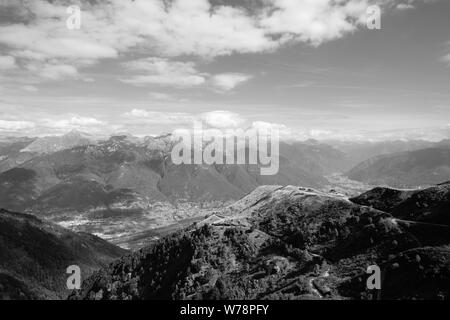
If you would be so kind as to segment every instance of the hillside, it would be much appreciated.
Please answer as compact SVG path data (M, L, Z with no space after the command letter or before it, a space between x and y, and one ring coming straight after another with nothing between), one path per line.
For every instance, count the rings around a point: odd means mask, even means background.
M450 225L450 182L446 182L423 190L398 190L387 188L376 188L350 200L358 204L370 206L377 209L387 211L397 218L414 221Z
M126 251L90 234L80 233L75 233L51 223L45 222L31 215L11 212L1 209L0 214L0 299L54 299L65 298L69 292L66 288L66 268L71 265L78 265L81 269L83 278L87 277L94 271L123 255Z
M22 151L25 147L32 143L36 139L32 138L28 138L14 138L4 139L0 140L0 172L6 171L29 160L35 156L35 154L31 152L26 152Z
M71 299L323 299L374 299L360 281L369 265L378 264L383 270L401 268L408 271L397 279L395 270L387 274L395 284L408 283L420 283L420 292L410 285L399 289L393 285L388 285L376 296L392 299L419 298L450 298L450 285L448 281L449 259L450 227L424 223L409 222L397 219L388 213L353 203L340 195L324 193L312 189L289 186L264 186L257 189L234 204L181 231L165 237L154 244L122 258L96 273L84 282L81 290L72 294ZM428 280L433 286L426 286Z
M402 140L370 141L335 141L331 140L326 142L342 152L347 156L347 168L343 171L347 171L360 163L372 158L383 155L387 155L400 152L412 151L434 147L438 147L448 145L448 141L444 140L437 143L424 140Z
M450 180L450 147L447 146L437 147L397 153L375 157L363 162L352 169L346 175L351 179L375 185L383 185L398 188L413 188L421 186L432 185Z

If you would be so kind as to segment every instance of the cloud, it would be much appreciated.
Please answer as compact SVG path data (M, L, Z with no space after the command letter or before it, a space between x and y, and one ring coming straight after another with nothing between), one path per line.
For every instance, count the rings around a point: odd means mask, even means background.
M280 139L285 140L298 140L305 139L306 137L302 132L298 131L296 131L283 124L267 122L263 121L256 121L252 123L251 127L258 130L262 130L266 131L277 130L279 134Z
M134 2L114 1L114 6L116 10L115 19L121 26L134 31L147 47L151 46L158 53L164 56L169 57L184 55L193 55L205 57L213 57L227 55L234 53L254 53L273 49L277 47L279 43L266 35L265 30L260 27L256 17L250 15L248 10L239 6L223 5L213 6L206 0L187 1L181 0L175 0L169 3L155 0L137 0Z
M79 77L78 70L74 66L65 64L56 64L34 63L27 64L26 69L30 71L34 74L47 79L55 80L72 77Z
M416 8L417 4L426 3L424 4L436 2L440 0L403 0L397 1L393 0L389 0L388 3L389 4L393 7L398 10L405 10L412 9Z
M199 114L195 114L180 112L164 112L142 109L135 108L123 115L126 120L128 125L148 125L150 124L171 126L175 127L180 126L185 126L192 127L197 123L201 123L207 127L218 128L235 128L243 126L246 122L246 120L238 114L229 111L219 110Z
M52 123L51 126L56 127L66 128L67 127L74 127L93 126L104 125L105 123L104 122L91 117L72 116L70 119L66 119L57 121Z
M0 120L0 132L5 131L9 132L14 131L24 130L27 129L31 129L35 127L35 125L33 122L27 121L4 120L3 120Z
M396 8L399 10L404 10L411 9L415 8L414 5L407 3L401 3L396 6Z
M15 58L11 56L0 56L0 70L2 70L15 69L17 66L15 60Z
M260 19L261 26L265 29L267 34L280 36L283 42L305 42L314 45L319 45L325 42L343 37L344 35L352 32L366 21L366 13L367 7L371 4L371 0L344 0L340 1L326 0L313 1L309 0L272 0Z
M25 91L32 92L37 92L38 90L38 88L34 86L30 85L24 85L23 88Z
M177 101L178 99L172 95L167 93L159 92L150 92L149 95L152 98L156 100L165 101Z
M198 71L194 62L185 62L170 60L166 58L150 57L126 62L122 64L127 70L139 74L119 79L122 82L138 86L153 85L168 86L182 88L188 88L197 87L209 84L214 88L220 91L228 91L233 89L240 84L245 82L252 78L251 75L239 73L225 73L214 75L204 72Z
M236 128L241 126L245 123L245 119L242 118L239 114L227 111L217 110L219 111L214 111L201 114L199 118L203 122L210 127L217 128Z
M163 112L155 111L140 109L132 109L131 111L124 114L124 117L129 120L128 124L147 124L170 125L176 125L191 124L195 119L195 117L187 113L167 112Z
M240 84L245 82L251 79L252 77L251 75L239 73L224 73L222 74L214 75L211 79L211 81L212 85L220 90L227 91L234 89L234 88Z
M57 135L66 133L73 130L81 131L94 134L101 136L118 130L119 126L97 118L98 117L88 116L70 113L62 114L54 114L40 110L29 110L25 111L24 107L20 105L5 104L0 102L0 133L21 136L34 136Z
M127 62L123 64L127 69L140 73L140 74L131 77L120 79L123 82L135 85L142 85L153 84L180 87L193 87L201 85L206 82L206 75L197 71L193 62L185 62L173 61L163 58L152 57L152 58L141 59Z
M270 0L257 2L259 6L251 6L246 2L239 5L227 4L212 4L207 0L188 1L184 0L82 1L81 30L69 30L66 26L68 2L62 0L58 1L35 0L29 1L3 0L0 4L0 10L7 13L0 27L0 44L8 54L16 59L35 77L58 80L65 76L72 77L81 69L92 65L103 59L126 58L137 52L145 56L160 57L140 62L150 69L123 79L126 82L134 84L162 84L186 87L202 85L206 80L205 76L197 71L190 62L171 61L167 60L182 56L193 56L209 59L233 54L271 52L286 44L302 42L315 45L339 38L354 31L365 22L366 8L376 0ZM39 63L44 67L42 73L28 67ZM232 81L219 81L223 88L232 88ZM398 3L398 0L380 1L384 4Z
M36 121L36 131L40 134L44 133L51 134L56 134L65 133L73 130L77 130L90 133L104 133L110 129L109 124L105 122L92 117L85 117L73 114L65 115L65 117L49 118L40 119Z
M442 61L448 65L449 67L450 65L450 54L445 55L444 57L442 57L441 61Z
M85 27L79 32L75 32L66 28L66 21L69 16L67 12L68 4L61 1L50 1L41 0L25 1L3 0L0 7L4 10L10 9L11 14L15 14L14 23L4 24L0 27L0 42L16 50L19 55L41 60L54 58L67 59L93 59L117 57L117 49L110 45L112 40L108 34L101 35L102 28L107 26L107 20L101 16L100 7L96 9L88 3L83 3L82 22ZM107 5L102 5L103 9L107 9ZM107 33L112 32L106 28Z

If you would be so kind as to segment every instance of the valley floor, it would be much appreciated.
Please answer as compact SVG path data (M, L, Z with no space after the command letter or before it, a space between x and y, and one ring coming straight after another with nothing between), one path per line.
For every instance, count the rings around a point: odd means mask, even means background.
M100 218L94 218L88 214L65 214L63 218L59 215L58 218L49 218L49 220L73 231L91 233L104 239L125 249L136 250L141 248L157 240L166 235L176 231L202 219L207 216L215 213L226 205L226 203L215 203L199 204L186 202L175 205L167 203L160 203L151 207L148 212L142 214L122 215ZM329 184L322 189L325 191L343 195L345 197L350 197L358 195L370 189L370 186L360 182L352 180L340 174L337 173L327 176Z

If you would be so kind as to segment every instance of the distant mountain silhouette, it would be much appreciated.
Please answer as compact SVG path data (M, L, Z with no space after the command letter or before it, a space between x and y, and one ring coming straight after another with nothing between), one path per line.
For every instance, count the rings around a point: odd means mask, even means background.
M384 185L394 187L404 188L431 185L450 180L450 147L446 146L402 152L372 158L358 165L349 171L346 175L351 179L368 183L374 185Z
M34 138L9 138L7 139L3 139L0 142L0 172L6 171L29 160L35 156L35 153L21 151L35 140Z
M438 143L430 141L422 140L389 140L385 141L325 141L344 153L348 158L347 167L342 171L347 171L358 164L364 161L378 156L391 154L401 152L412 151L434 147L440 147L438 146L448 145L448 141L444 140Z
M66 287L66 280L69 275L66 272L66 268L71 265L78 265L81 269L83 278L87 277L94 271L126 253L126 251L90 234L80 233L75 233L51 223L42 221L34 216L19 213L15 213L0 209L0 299L50 299L65 298L70 291Z
M79 146L86 145L94 143L96 139L92 136L86 133L81 132L74 130L60 136L50 136L38 138L21 150L23 152L27 152L41 154L53 153L54 152Z

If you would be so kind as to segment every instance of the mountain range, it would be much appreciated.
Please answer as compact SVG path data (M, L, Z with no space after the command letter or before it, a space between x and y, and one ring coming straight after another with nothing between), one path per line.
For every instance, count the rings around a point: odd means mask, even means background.
M30 212L40 215L49 215L60 212L106 211L112 214L128 211L145 211L149 203L162 202L174 202L182 200L197 202L237 199L249 192L259 185L272 184L298 184L317 188L325 185L327 181L324 176L345 161L345 156L340 152L327 145L298 143L294 144L282 143L280 147L280 170L275 176L259 176L258 165L193 165L189 164L173 165L170 156L171 144L170 137L164 136L155 138L149 137L137 141L125 136L116 136L93 144L80 135L71 133L55 142L46 138L35 140L26 147L16 147L14 152L5 151L3 163L16 163L14 167L0 173L0 202L6 209ZM28 155L26 159L18 160L24 154Z
M262 185L298 185L324 190L335 187L329 180L329 175L345 172L350 179L368 184L398 187L410 187L427 186L450 179L450 157L448 140L437 143L422 141L389 141L376 143L348 142L321 142L313 140L292 142L280 141L280 168L278 174L271 176L260 176L258 165L216 164L212 165L174 164L170 154L175 142L170 134L156 137L137 137L127 134L106 137L97 137L73 130L65 135L36 138L1 138L0 143L0 207L14 211L25 212L57 221L70 220L82 214L86 219L131 217L152 214L154 206L160 203L170 207L185 202L204 204L211 203L221 206L226 202L236 200ZM160 218L156 225L175 223L175 220ZM376 156L353 166L364 154ZM396 149L415 150L379 155Z
M351 179L368 183L374 185L382 185L403 188L412 188L430 185L450 180L450 145L442 145L442 146L416 150L412 151L399 152L391 154L378 156L365 161L350 170L346 175Z

